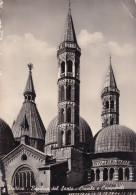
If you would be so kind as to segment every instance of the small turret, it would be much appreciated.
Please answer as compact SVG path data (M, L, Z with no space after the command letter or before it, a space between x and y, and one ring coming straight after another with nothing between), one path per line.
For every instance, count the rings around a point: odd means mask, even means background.
M111 61L111 55L110 57L109 64L109 68L108 72L104 86L104 88L101 95L102 101L102 127L104 127L115 124L119 124L119 99L120 93L117 87L116 81L114 75L112 66Z

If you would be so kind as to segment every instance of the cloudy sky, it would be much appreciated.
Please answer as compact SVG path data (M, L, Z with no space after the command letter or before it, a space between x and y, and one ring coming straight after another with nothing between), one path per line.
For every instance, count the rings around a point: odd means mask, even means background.
M14 120L17 116L24 100L23 93L25 87L28 74L27 63L34 63L33 77L36 93L37 94L36 101L38 109L46 128L50 122L57 114L57 76L58 64L56 55L58 46L63 35L65 22L68 10L68 0L4 0L4 5L2 23L4 34L2 46L2 65L1 69L2 73L0 77L0 104L1 110L0 115L11 127ZM72 0L72 14L76 31L78 42L82 50L81 61L81 85L80 114L89 124L94 135L101 127L101 92L103 88L109 62L109 54L112 54L112 63L118 87L120 91L120 123L129 127L136 131L136 44L136 21L132 16L124 5L121 0Z

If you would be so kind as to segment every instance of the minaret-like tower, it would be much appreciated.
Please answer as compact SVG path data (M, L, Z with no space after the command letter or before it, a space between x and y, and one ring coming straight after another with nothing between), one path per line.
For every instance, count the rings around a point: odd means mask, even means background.
M12 130L13 133L16 141L18 144L23 143L42 151L44 151L45 137L45 133L46 131L40 116L35 103L35 99L36 95L33 82L32 73L33 64L28 64L29 72L27 81L25 89L23 94L24 96L24 102L19 114L17 117L17 118L13 125Z
M104 88L101 95L102 101L102 127L106 127L110 125L117 124L119 124L119 99L120 93L117 87L116 81L114 75L111 62L111 55L110 57L109 64L109 68L105 83Z
M79 107L80 79L80 60L81 50L77 42L74 26L71 13L71 8L69 3L69 8L68 15L66 21L65 31L63 39L60 45L59 46L57 54L59 67L58 68L58 122L58 140L59 146L64 146L71 145L75 146L78 145L79 141Z

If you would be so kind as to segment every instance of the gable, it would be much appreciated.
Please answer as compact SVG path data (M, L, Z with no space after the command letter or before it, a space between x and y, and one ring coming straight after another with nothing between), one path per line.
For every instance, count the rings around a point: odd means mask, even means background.
M39 163L39 165L45 162L45 154L43 152L39 151L36 149L24 144L20 145L16 148L13 150L8 154L2 158L2 162L3 162L5 166L16 160L17 160L18 162L19 158L23 157L24 153L26 155L28 159L30 159L34 161L38 161ZM23 160L23 159L21 160L25 162L27 160Z

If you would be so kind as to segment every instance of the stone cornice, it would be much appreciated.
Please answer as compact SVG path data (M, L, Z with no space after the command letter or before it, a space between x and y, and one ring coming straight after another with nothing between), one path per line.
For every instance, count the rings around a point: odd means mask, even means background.
M8 154L2 158L2 162L5 164L7 164L14 160L16 158L21 154L28 154L29 156L31 155L35 158L41 160L39 161L44 161L45 159L45 154L40 151L36 150L36 149L26 145L22 144L23 145L20 145Z

